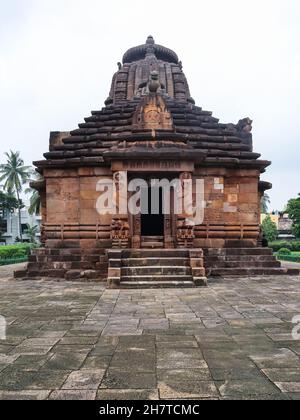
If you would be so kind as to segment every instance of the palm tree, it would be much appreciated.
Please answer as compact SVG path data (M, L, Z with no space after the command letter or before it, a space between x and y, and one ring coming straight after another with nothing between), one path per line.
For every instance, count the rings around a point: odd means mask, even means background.
M38 191L31 188L29 188L25 190L26 195L27 194L31 194L30 201L30 205L28 209L28 211L30 215L34 215L34 214L38 215L40 214L41 204L41 200L40 195Z
M35 189L30 187L25 190L26 195L27 194L31 194L30 199L30 205L28 211L30 215L34 214L39 215L41 210L41 198L39 192ZM35 176L34 181L42 181L43 177L39 174L34 174Z
M4 188L9 194L15 193L17 197L18 202L19 224L19 232L21 241L22 243L22 236L21 213L21 207L20 194L22 190L23 185L29 181L31 171L31 167L27 166L24 166L24 162L21 158L19 152L11 152L5 154L7 158L7 162L0 165L0 182L5 181Z
M269 195L265 193L261 200L261 211L263 214L267 214L268 212L269 205L271 202Z
M35 243L36 242L35 239L39 229L37 225L33 226L31 226L28 224L27 223L27 228L24 233L29 237L31 243Z

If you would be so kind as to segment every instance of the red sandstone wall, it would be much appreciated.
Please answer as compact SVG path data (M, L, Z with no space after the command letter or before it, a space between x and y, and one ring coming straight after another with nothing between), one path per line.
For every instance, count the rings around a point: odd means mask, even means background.
M196 228L196 235L195 246L200 247L249 246L256 246L259 233L259 205L260 201L258 189L259 176L259 172L255 170L242 170L210 169L202 169L198 168L195 173L195 178L205 178L205 198L206 206L204 224Z
M99 247L103 246L104 248L110 246L110 234L111 216L100 216L96 209L96 203L99 196L96 186L99 179L105 176L111 177L109 171L101 168L89 169L91 168L83 168L79 170L47 170L44 175L46 179L46 209L45 232L47 240L47 246L54 247L59 246L58 242L64 242L68 241L68 246Z
M64 245L73 246L109 248L112 244L110 240L112 216L101 216L97 213L96 204L99 194L96 187L97 182L103 177L112 178L111 171L107 168L82 168L78 170L46 170L44 175L46 179L46 198L43 213L47 246L54 247ZM195 227L194 247L251 246L256 246L259 233L259 217L260 199L258 189L259 171L253 170L235 170L211 168L206 169L197 168L194 174L194 178L205 179L205 217L203 225Z

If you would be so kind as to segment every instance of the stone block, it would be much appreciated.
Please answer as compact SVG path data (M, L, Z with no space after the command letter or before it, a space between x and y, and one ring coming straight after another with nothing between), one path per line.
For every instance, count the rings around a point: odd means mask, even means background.
M202 258L191 258L190 260L190 264L192 268L202 268L204 264L204 259Z
M84 272L83 270L82 276L86 279L90 280L94 280L99 279L100 276L101 278L100 272L95 270L85 270Z
M108 273L108 277L111 278L120 278L121 276L121 268L110 268L109 266Z
M191 249L190 252L190 258L194 259L203 258L203 250L201 249Z
M204 268L193 268L192 270L192 274L193 278L201 277L205 277L205 275L206 273Z
M108 278L108 288L112 289L116 289L120 288L120 278Z
M68 281L77 280L82 278L82 270L69 270L65 275L65 279Z
M18 279L25 278L27 275L27 270L17 270L19 271L15 271L14 274L14 278Z
M193 280L195 285L198 287L207 287L208 285L208 279L205 277L195 277Z

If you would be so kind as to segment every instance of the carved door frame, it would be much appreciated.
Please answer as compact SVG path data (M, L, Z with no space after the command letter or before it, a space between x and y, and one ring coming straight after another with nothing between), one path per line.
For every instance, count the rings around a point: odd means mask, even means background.
M170 196L170 205L171 213L168 215L164 215L164 248L169 249L175 247L176 243L177 221L177 217L174 213L174 192L172 188ZM137 249L141 249L142 227L142 214L136 215L129 215L130 231L132 239L132 248ZM145 179L148 183L149 179L149 176L145 177Z

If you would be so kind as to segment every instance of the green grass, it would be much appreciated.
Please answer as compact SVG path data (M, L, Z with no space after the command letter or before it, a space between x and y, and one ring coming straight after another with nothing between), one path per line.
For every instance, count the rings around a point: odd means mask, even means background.
M300 263L300 252L293 252L289 255L281 255L275 254L279 260L284 261Z
M24 263L28 261L28 257L21 257L23 258L7 259L0 259L0 266L5 266L17 264L22 263Z
M31 252L31 250L37 246L33 244L23 243L24 244L20 244L5 246L0 246L0 261L13 260L23 259L25 258L27 259Z

